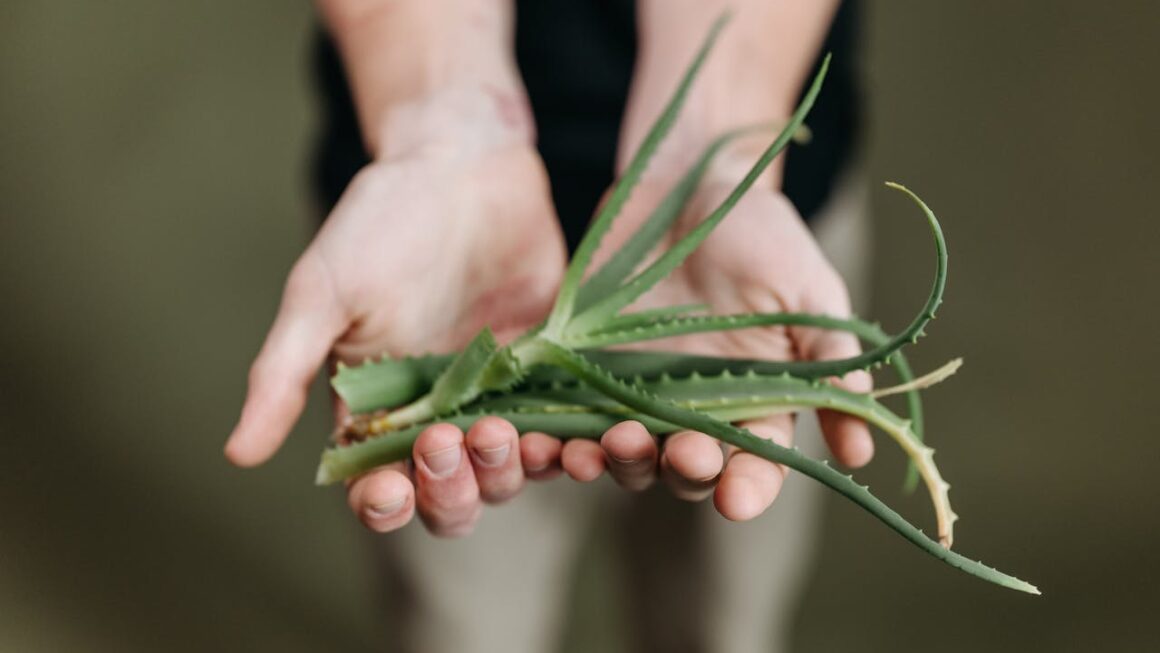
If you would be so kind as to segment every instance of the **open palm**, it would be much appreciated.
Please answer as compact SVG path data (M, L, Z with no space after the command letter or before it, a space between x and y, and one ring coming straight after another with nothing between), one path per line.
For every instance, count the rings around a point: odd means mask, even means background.
M502 338L519 334L545 317L564 268L564 248L540 158L530 146L518 144L471 155L455 152L438 152L371 164L353 180L321 231L300 258L288 277L279 313L251 370L246 401L238 424L227 445L226 454L235 463L248 466L262 463L277 450L303 411L308 387L329 356L349 364L386 353L392 356L456 350L487 324ZM399 464L369 473L349 487L351 505L368 526L385 532L406 524L417 511L434 533L459 534L469 529L478 514L480 501L502 501L518 492L524 479L516 431L502 420L482 420L465 434L448 425L433 426L414 444L415 464L409 469Z

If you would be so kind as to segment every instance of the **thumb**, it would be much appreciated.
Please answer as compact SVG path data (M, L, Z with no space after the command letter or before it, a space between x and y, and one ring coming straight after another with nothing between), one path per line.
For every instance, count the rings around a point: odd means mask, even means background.
M335 291L329 271L318 255L309 249L296 264L288 277L278 313L261 349L250 370L247 394L239 420L225 446L225 455L235 465L246 467L256 466L268 460L283 443L304 409L309 386L323 363L335 340L346 330L348 322Z

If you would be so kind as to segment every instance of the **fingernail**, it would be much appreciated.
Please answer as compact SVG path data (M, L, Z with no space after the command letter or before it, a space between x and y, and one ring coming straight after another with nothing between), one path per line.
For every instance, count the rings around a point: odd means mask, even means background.
M367 510L368 515L373 518L384 518L392 516L402 508L406 500L405 496L396 500L368 507Z
M485 465L491 467L496 467L502 465L508 458L510 450L510 444L504 444L500 446L486 449L474 448L472 453Z
M422 455L423 461L433 475L440 477L448 476L458 468L461 456L461 446L457 444L450 447Z
M613 461L622 465L632 465L638 463L642 461L642 459L630 459L622 458L609 454L609 456Z

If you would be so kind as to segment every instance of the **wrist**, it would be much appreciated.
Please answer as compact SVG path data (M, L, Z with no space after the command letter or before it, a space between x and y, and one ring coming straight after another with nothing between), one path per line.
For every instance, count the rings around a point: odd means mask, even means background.
M676 183L690 171L711 148L715 150L705 170L702 184L718 183L733 186L743 179L779 134L787 119L746 122L742 125L718 126L716 122L688 122L675 124L650 161L644 173L645 179L666 184ZM780 188L785 157L784 151L761 172L755 183L757 187ZM622 138L617 170L622 170L634 153L640 141L631 137L631 132L626 130ZM719 142L723 136L729 139L723 144Z
M717 138L733 130L750 130L732 139L718 152L709 169L708 178L739 180L770 143L792 113L797 90L786 83L761 85L740 83L727 66L717 65L728 59L713 60L714 52L706 63L703 73L695 82L687 100L669 134L658 150L646 174L654 177L675 178L683 174ZM668 57L672 61L652 63L643 52L634 79L625 116L617 167L622 169L633 156L676 84L681 71L676 69L687 57ZM780 179L781 156L770 167L761 183L773 183Z
M377 125L367 125L367 138L374 160L387 160L418 156L435 157L451 160L479 158L488 152L513 147L534 148L535 130L531 110L522 88L477 82L450 84L432 89L425 94L398 101L384 108Z
M342 55L365 143L373 158L392 156L401 149L412 149L419 142L448 140L453 137L476 138L478 129L487 131L490 137L531 139L531 120L522 84L513 56L514 12L511 0L431 0L398 2L394 0L319 0L320 7Z
M738 179L773 139L776 127L789 120L837 4L834 0L803 3L768 0L639 0L639 52L622 133L619 164L626 165L660 112L711 23L730 5L732 18L698 76L665 144L661 146L655 166L666 174L682 174L715 138L729 131L763 125L773 126L770 131L757 131L734 140L717 159L725 170L744 165Z

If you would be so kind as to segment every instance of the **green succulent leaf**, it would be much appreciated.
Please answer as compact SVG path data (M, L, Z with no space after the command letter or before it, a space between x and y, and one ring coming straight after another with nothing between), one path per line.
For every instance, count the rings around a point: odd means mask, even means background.
M910 437L903 432L906 421L894 416L869 395L852 393L829 385L784 374L763 375L750 370L736 373L723 369L711 374L692 372L681 377L665 373L636 380L635 384L651 395L730 421L754 419L773 414L820 408L838 410L867 419L897 437ZM464 412L436 417L457 424L461 419L470 421L484 415L495 415L512 421L522 430L542 430L539 415L579 415L595 413L608 416L610 420L580 422L588 426L545 431L561 437L582 437L598 439L609 426L620 420L637 419L647 423L650 419L564 373L563 377L537 379L530 377L518 388L509 391L488 393L471 404ZM326 461L342 460L341 468L328 465L321 477L339 481L344 473L358 473L408 457L414 439L430 422L394 430L386 435L338 447L341 451L327 452ZM945 378L958 361L953 361L949 366L904 385L924 388ZM656 435L668 433L678 427L653 420L650 431ZM893 393L902 388L888 388L877 392Z
M683 212L717 154L727 145L738 137L755 132L765 127L747 127L728 132L713 141L668 194L662 200L638 229L602 267L582 284L576 303L576 310L581 311L613 291L628 277L657 245Z
M829 66L831 56L827 55L806 94L786 126L750 169L742 180L718 207L711 214L644 270L615 291L597 302L569 322L565 330L565 335L578 335L593 331L656 284L684 261L708 236L740 200L788 143L804 121L819 94Z
M432 384L453 360L453 355L439 356L409 357L396 359L385 357L376 361L369 360L358 366L338 365L336 373L330 381L332 387L345 404L351 413L363 413L390 407L400 406L430 391Z
M873 515L903 537L936 558L967 573L1004 587L1038 595L1040 591L1031 584L960 555L932 539L848 476L840 473L824 462L809 458L796 449L784 447L702 413L682 408L670 402L657 399L610 375L573 351L550 344L550 350L555 362L589 385L627 406L653 418L706 434L771 461L783 464L820 482L841 494Z
M729 18L727 12L717 19L665 108L646 136L621 177L616 183L611 194L600 209L577 249L566 271L552 311L544 329L549 334L558 334L572 318L581 280L599 245L630 196L660 144L671 129L687 97L691 85Z
M519 381L522 375L519 363L508 348L499 348L490 329L484 328L437 380L432 387L429 398L432 409L438 414L454 411L486 390L500 390L510 387Z

